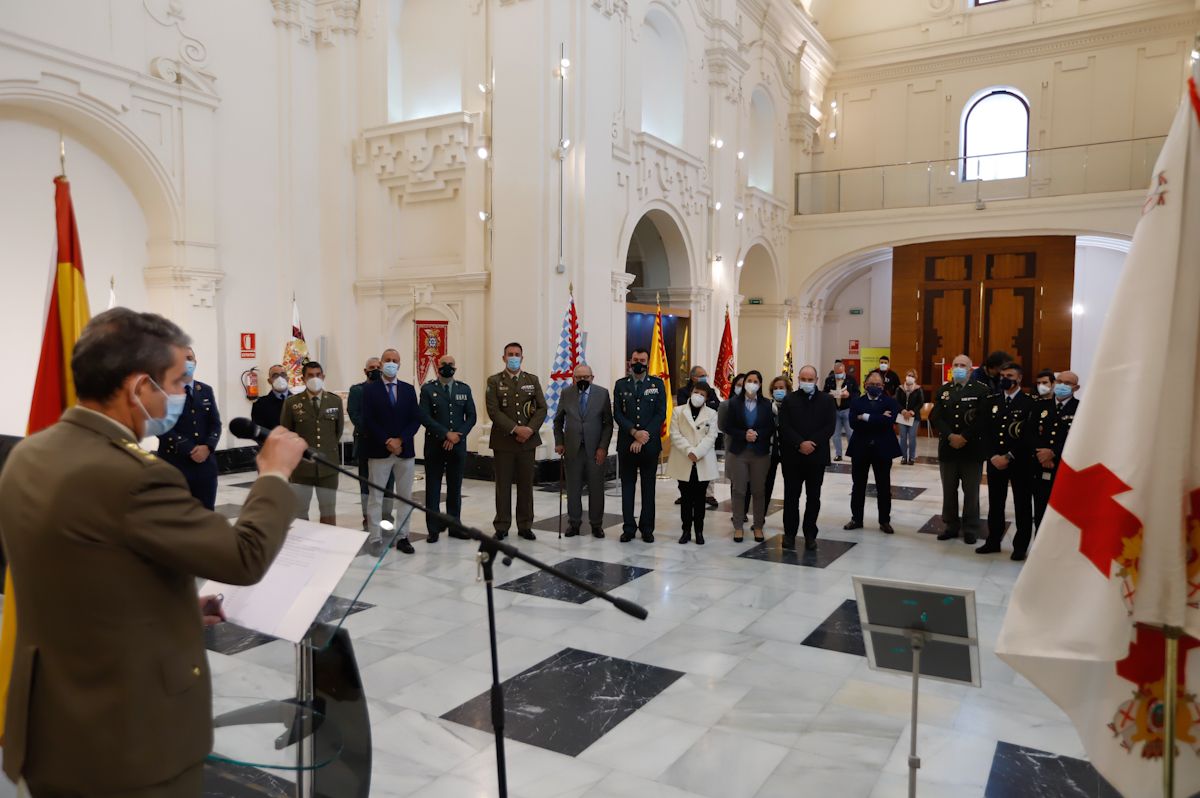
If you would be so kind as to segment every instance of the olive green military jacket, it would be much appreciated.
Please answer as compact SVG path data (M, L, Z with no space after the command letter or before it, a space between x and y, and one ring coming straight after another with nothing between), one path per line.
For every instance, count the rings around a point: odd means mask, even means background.
M284 428L294 432L306 441L311 448L334 462L340 462L339 447L344 428L344 405L340 396L325 389L319 399L319 408L314 407L314 397L307 391L291 396L284 400L280 423ZM338 473L327 467L308 460L301 462L292 474L292 482L311 485L331 483L335 487L338 480Z
M21 777L60 791L91 795L124 792L164 782L201 763L213 746L211 689L195 578L250 585L261 579L281 547L296 507L293 493L285 480L272 476L257 479L235 525L193 499L181 471L139 447L127 429L96 412L73 407L57 424L17 444L0 475L0 528L14 583L18 632L7 708L3 760L5 774L15 782Z
M540 430L547 417L548 408L538 377L522 370L514 379L506 370L487 378L485 401L487 412L492 423L489 444L493 450L514 451L525 449L536 449L542 442ZM529 426L534 433L523 444L518 442L512 433L516 426Z

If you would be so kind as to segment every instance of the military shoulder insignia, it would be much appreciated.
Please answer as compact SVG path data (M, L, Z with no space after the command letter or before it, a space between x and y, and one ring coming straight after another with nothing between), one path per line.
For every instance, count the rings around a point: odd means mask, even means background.
M993 413L995 414L999 412L999 405L993 405L992 410Z
M128 452L137 459L149 462L156 462L160 459L156 455L143 449L138 443L127 440L113 441L114 445L123 450Z
M947 400L950 398L950 392L948 391L944 391L941 395L940 399Z
M1043 410L1041 413L1041 418L1046 418L1049 414L1049 410Z

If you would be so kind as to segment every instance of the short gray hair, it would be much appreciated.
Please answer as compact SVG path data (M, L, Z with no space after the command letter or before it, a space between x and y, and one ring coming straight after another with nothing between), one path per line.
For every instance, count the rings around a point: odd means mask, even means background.
M80 399L100 401L113 397L130 374L146 373L160 385L165 373L176 361L174 348L187 348L192 341L175 323L157 314L137 312L124 307L116 307L94 317L85 328L73 349L71 364L77 395Z

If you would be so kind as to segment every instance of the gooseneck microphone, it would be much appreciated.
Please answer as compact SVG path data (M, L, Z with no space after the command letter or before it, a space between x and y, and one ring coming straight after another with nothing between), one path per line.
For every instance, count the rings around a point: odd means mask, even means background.
M255 441L260 446L264 444L271 431L257 424L249 418L239 417L232 419L229 423L229 429L232 434L239 438ZM319 456L313 449L307 448L304 454L304 459L313 460Z

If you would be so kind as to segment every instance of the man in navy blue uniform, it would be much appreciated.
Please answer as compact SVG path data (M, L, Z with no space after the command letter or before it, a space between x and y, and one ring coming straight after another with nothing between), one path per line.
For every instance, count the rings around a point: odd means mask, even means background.
M421 422L425 428L424 457L426 476L426 506L436 511L441 511L441 487L444 474L446 481L446 513L456 519L461 517L461 489L467 455L467 436L476 424L477 412L469 385L454 378L456 371L456 362L453 356L447 354L438 359L438 378L429 381L421 387L419 409ZM444 528L432 517L427 515L428 543L436 543ZM452 529L447 533L453 538L468 538L465 533Z
M667 389L661 379L647 374L649 358L648 350L636 349L631 354L630 375L618 380L613 389L613 416L618 426L617 448L624 523L620 542L632 541L639 529L644 542L653 542L655 519L655 476L662 445L661 431L666 419ZM641 486L641 516L636 519L633 512L635 492L640 477Z
M194 379L197 360L194 351L190 346L186 358L185 385L186 401L180 418L171 430L158 438L159 443L157 455L183 472L191 494L209 510L215 509L218 472L214 452L223 431L213 388Z
M383 484L391 473L395 479L395 494L411 499L415 468L414 436L420 426L417 395L411 384L398 379L400 355L396 349L386 349L382 355L382 379L370 382L364 387L362 413L369 476L372 484ZM381 543L382 493L371 488L368 502L369 541L374 544ZM409 512L402 508L398 516L402 518L395 547L408 555L415 551L408 539Z

